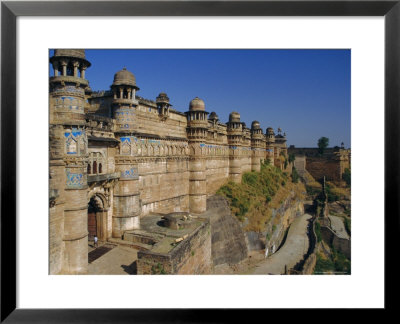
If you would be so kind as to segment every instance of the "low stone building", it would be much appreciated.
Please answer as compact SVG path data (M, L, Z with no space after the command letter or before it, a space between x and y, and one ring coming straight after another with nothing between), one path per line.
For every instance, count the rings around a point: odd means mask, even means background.
M153 213L189 212L193 214L200 214L206 211L206 199L228 180L240 182L242 173L253 170L258 171L262 162L268 158L276 166L283 168L282 156L287 156L286 137L279 131L277 137L271 127L264 134L258 121L254 121L250 129L241 121L239 112L232 112L227 123L221 122L215 112L207 113L204 101L197 97L190 102L188 111L182 112L173 109L166 93L161 93L154 101L139 97L136 93L139 89L134 75L124 68L115 74L110 90L93 92L84 73L91 64L86 59L84 49L56 49L50 60L55 73L50 78L50 122L49 129L50 173L49 177L50 199L50 274L78 274L87 272L88 258L88 241L96 235L101 242L114 238L123 238L125 232L141 229L141 219Z

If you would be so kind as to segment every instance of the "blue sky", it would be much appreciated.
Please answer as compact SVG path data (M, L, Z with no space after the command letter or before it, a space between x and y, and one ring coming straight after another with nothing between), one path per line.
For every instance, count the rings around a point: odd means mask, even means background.
M190 100L197 96L204 100L208 112L215 111L222 122L227 122L230 112L237 111L241 114L241 119L250 128L252 120L259 120L264 131L269 125L276 130L279 126L287 135L288 145L299 147L316 147L318 139L322 136L330 138L330 147L344 142L346 147L350 147L350 116L351 50L258 50L86 50L86 57L92 64L85 74L93 90L108 90L113 81L113 77L116 72L125 67L135 75L137 84L140 89L137 94L142 97L154 100L160 92L166 92L174 108L182 112L187 111Z

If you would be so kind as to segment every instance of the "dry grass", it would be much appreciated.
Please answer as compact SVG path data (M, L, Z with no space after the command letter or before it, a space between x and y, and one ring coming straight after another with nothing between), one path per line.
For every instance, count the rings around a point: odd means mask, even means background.
M289 197L303 199L305 190L304 184L298 183L292 183L287 175L283 174L280 170L270 165L264 165L260 172L250 172L243 175L242 184L237 184L231 182L221 187L217 192L227 198L230 202L232 212L240 221L244 221L245 217L249 220L245 230L260 232L265 229L265 225L270 221L272 213L272 209L277 209Z

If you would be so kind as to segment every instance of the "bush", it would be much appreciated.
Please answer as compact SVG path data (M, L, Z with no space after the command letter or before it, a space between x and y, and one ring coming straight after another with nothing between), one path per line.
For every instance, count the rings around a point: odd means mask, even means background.
M299 176L295 167L293 167L292 172L292 176L291 174L292 180L292 182L297 183L299 180Z
M320 254L317 254L317 258L316 265L314 269L314 274L322 274L326 272L331 272L335 270L335 264L330 259L326 259L322 258Z
M351 184L351 173L350 169L346 168L344 171L343 176L342 174L342 179L343 179L349 187Z

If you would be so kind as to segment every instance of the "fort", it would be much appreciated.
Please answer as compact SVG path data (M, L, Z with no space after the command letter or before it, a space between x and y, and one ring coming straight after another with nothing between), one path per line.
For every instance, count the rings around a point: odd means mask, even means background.
M296 158L294 165L301 174L306 169L317 181L322 181L323 177L326 177L326 180L334 182L338 184L343 184L343 179L342 177L346 169L351 169L351 149L345 149L343 143L342 143L341 147L327 148L324 154L319 154L318 148L297 148L292 145L288 148L288 154L294 154Z
M49 264L50 274L85 274L88 270L88 241L96 235L100 241L133 244L141 251L142 262L138 273L148 273L156 271L161 263L173 273L209 273L209 267L211 239L209 233L210 219L203 215L207 209L207 199L222 185L228 181L240 182L242 173L249 171L259 171L261 163L266 160L284 170L284 161L287 156L286 135L278 129L277 135L270 126L264 134L259 121L253 121L250 129L241 121L239 112L230 113L228 123L221 122L216 112L207 113L205 101L197 97L190 101L187 111L181 112L173 108L167 93L161 93L153 100L142 98L136 94L139 90L134 74L124 68L115 74L109 90L93 92L84 73L91 65L85 56L85 51L80 49L56 49L50 60L53 69L49 87L49 171L50 229ZM196 261L186 261L191 254ZM175 246L180 240L185 242Z

